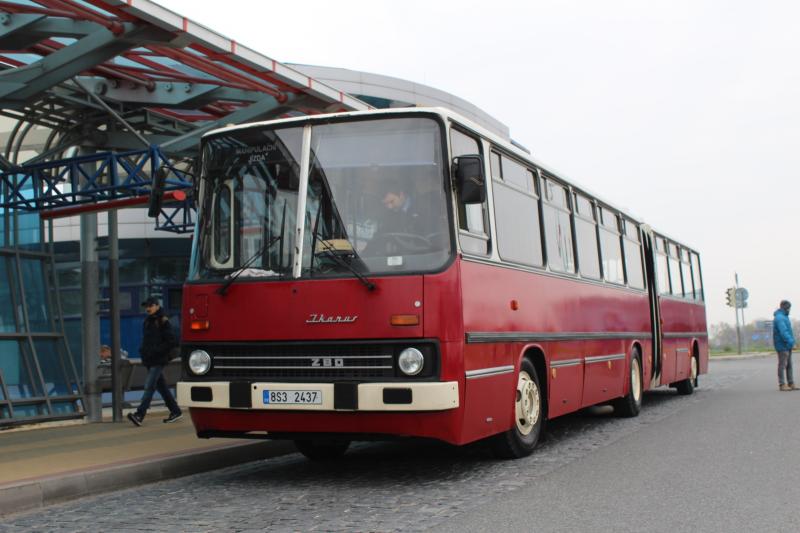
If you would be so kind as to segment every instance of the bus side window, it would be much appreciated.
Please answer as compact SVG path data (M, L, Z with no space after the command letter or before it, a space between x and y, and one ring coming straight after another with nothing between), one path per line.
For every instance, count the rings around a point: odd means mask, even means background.
M693 282L691 274L691 270L688 251L684 248L680 248L679 251L681 275L683 281L684 291L683 297L690 299L694 299Z
M662 237L656 237L656 264L658 288L659 294L670 295L671 293L669 272L665 241Z
M485 255L490 255L490 242L487 212L487 202L476 204L466 204L457 196L457 201L459 236L459 241L464 252ZM451 136L452 158L464 155L481 155L480 144L476 138L467 135L455 129L451 129Z
M600 230L601 253L602 253L604 280L619 284L624 284L623 256L622 255L621 242L617 215L604 206L600 210L601 219Z
M531 266L543 266L543 256L541 238L538 198L535 187L535 173L523 165L505 156L492 151L491 155L493 187L494 212L497 237L497 249L502 260Z
M591 200L578 193L574 193L575 202L574 219L577 248L578 269L581 276L597 279L601 277L598 247L598 240L595 210Z
M672 289L672 295L679 297L683 297L684 292L683 287L683 283L680 271L678 249L677 245L673 243L668 243L668 250L670 274Z
M554 272L575 273L575 265L572 236L570 203L567 189L548 178L542 177L541 186L543 201L543 217L545 229L546 251L548 267Z
M642 289L645 287L642 259L642 251L637 226L630 220L624 219L624 237L623 242L624 252L624 256L628 285L633 288Z
M694 284L695 292L695 298L700 301L704 300L704 296L702 284L701 271L700 263L698 254L691 252L691 258L692 272Z

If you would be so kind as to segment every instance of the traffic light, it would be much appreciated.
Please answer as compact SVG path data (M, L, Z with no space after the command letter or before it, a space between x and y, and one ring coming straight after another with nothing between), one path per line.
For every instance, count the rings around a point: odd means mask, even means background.
M729 287L731 288L726 289L726 302L728 306L732 307L736 307L736 289L733 287Z

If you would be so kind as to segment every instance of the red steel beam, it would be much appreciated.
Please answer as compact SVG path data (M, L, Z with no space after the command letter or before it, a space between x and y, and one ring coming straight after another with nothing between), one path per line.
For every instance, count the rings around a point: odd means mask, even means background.
M115 70L143 75L154 81L182 83L204 84L246 90L253 90L241 84L225 80L197 77L169 70L157 70L150 68L116 65ZM125 57L135 62L137 60L125 54Z
M257 78L268 82L283 90L288 90L293 92L297 92L299 86L292 85L273 76L269 73L275 71L258 70L236 60L228 54L218 52L198 44L194 44L189 47L204 54L210 59L215 61L222 62L230 66ZM273 65L276 63L273 60Z
M121 35L124 31L123 25L119 20L111 19L71 0L37 0L38 3L53 8L74 13L74 18L94 22L103 26L116 35Z
M170 118L176 119L187 122L197 122L217 119L218 117L203 113L197 110L190 110L183 113L172 110L168 108L160 107L153 107L148 109Z
M100 212L115 209L133 207L149 203L150 195L132 197L124 198L104 202L84 204L70 207L41 211L39 213L40 219L51 219L77 215L84 213ZM180 190L164 191L163 196L163 202L174 201L180 202L186 200L186 193Z
M209 79L182 73L159 63L148 59L145 54L137 53L124 53L123 56L130 60L151 68L146 68L116 65L116 68L144 74L155 80L162 81L187 82L192 83L217 85L245 90L251 90L251 88L242 84L236 83L229 80ZM149 54L155 57L157 54Z
M121 19L130 22L137 22L139 19L121 7L129 7L126 5L119 7L111 5L101 0L83 0L87 3L97 8L116 15ZM131 4L130 0L127 4Z
M225 79L245 84L253 90L266 93L272 96L281 103L287 101L287 96L279 90L269 86L262 80L253 79L225 68L206 58L192 54L183 50L166 48L162 46L148 46L149 49L162 55L178 61L196 69L221 79Z

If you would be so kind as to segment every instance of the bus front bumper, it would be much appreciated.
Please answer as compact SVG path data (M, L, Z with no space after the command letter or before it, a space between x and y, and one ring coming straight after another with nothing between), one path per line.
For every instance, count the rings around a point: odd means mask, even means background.
M388 383L304 383L226 382L214 381L210 382L177 382L177 401L182 407L228 409L327 411L381 411L385 412L424 411L438 411L459 408L458 382Z

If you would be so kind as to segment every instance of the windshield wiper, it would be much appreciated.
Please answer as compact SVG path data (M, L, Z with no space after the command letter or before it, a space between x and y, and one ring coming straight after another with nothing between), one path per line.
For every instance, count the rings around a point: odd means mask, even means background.
M247 270L250 265L254 262L256 258L260 257L274 244L278 241L282 240L283 236L279 235L266 242L264 246L260 249L240 268L234 273L230 275L223 285L218 288L216 292L221 295L225 295L229 287L241 274Z
M219 294L224 296L229 288L243 272L247 271L249 266L258 258L263 256L276 242L283 241L285 231L286 211L286 203L284 203L280 235L274 237L265 242L259 250L251 257L247 261L247 262L234 273L229 275L228 280L215 291ZM278 266L282 270L282 264ZM278 274L282 277L282 272ZM281 256L281 264L282 262L282 254Z
M334 262L350 271L369 291L373 291L377 286L361 273L354 267L337 254L337 250L328 244L327 240L319 240L316 242L324 248L323 252L325 252ZM358 257L353 249L352 254L353 257ZM312 254L315 252L312 249Z

